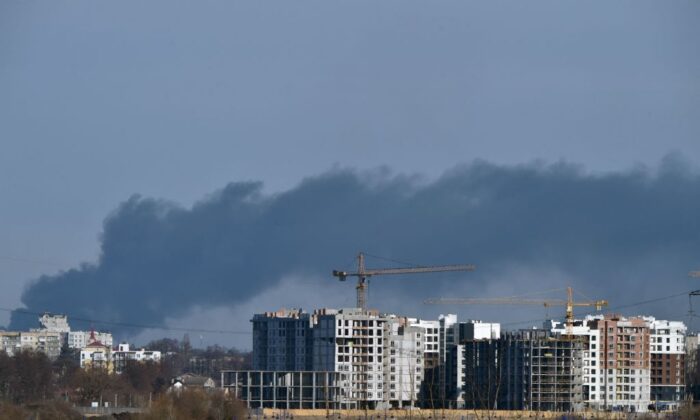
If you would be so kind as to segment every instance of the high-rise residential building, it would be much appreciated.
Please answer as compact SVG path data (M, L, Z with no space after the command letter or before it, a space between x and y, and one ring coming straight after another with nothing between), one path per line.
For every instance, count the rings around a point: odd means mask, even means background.
M618 409L635 412L646 412L650 403L650 360L649 345L650 341L648 324L642 317L623 317L615 315L607 315L603 317L597 317L588 322L591 328L599 330L600 341L599 363L602 371L599 377L602 383L602 407L609 409Z
M422 381L424 377L424 344L425 334L423 328L407 325L406 318L390 318L386 324L386 337L383 351L384 355L383 363L385 400L388 400L391 406L400 407L404 405L416 406L420 394Z
M445 373L444 374L446 378L445 402L442 406L448 408L463 408L465 404L464 397L464 391L466 378L465 374L464 357L465 342L470 342L476 340L494 340L500 338L500 324L496 323L489 323L478 320L472 320L455 324L458 344L454 345L448 347L446 360L441 366Z
M652 317L644 317L650 326L651 399L655 405L662 405L672 409L677 408L685 394L685 372L686 336L687 328L683 322L677 321L658 320Z
M281 371L297 371L312 370L311 347L312 340L311 331L311 316L300 309L289 310L283 309L275 312L267 312L260 314L255 314L252 320L253 326L253 369L258 370Z
M335 385L338 389L337 398L341 406L347 408L372 408L409 406L416 403L423 379L424 361L424 329L410 325L409 319L392 315L380 314L376 311L353 308L316 310L312 315L299 310L271 312L253 315L253 366L255 370L335 372L339 373Z
M384 371L385 345L386 336L389 332L387 327L388 317L371 310L364 311L356 308L336 309L322 309L314 312L313 344L312 349L313 358L312 371L322 371L341 372L340 381L342 404L347 407L375 408L390 398L385 389Z
M453 360L460 364L457 393L454 397L459 408L549 411L580 411L583 407L583 383L582 374L585 337L566 336L543 330L523 330L507 333L497 339L487 338L465 340L453 350Z
M583 399L586 407L599 408L603 400L602 396L605 386L602 382L600 355L601 349L600 330L589 327L588 320L575 320L569 331L564 323L552 320L545 322L544 329L561 335L571 333L575 336L583 339L584 349L582 356L582 383Z
M587 337L587 347L583 356L584 401L586 406L593 409L616 410L635 412L647 412L651 399L650 344L649 323L642 317L625 317L612 314L608 315L587 316L584 320L575 321L571 332L577 336ZM563 323L551 322L544 326L554 332L564 334L568 331Z

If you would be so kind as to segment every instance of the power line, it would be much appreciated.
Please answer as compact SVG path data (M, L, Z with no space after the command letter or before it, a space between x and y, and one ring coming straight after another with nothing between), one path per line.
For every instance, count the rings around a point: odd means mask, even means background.
M220 330L210 329L192 328L173 326L167 326L148 324L144 324L120 322L108 321L84 318L68 314L64 314L71 320L83 322L100 325L110 325L124 328L141 329L153 329L170 331L221 334L244 335L249 335L253 333L250 331ZM0 307L0 311L11 312L15 312L23 314L39 316L43 315L43 313L22 309L12 309Z

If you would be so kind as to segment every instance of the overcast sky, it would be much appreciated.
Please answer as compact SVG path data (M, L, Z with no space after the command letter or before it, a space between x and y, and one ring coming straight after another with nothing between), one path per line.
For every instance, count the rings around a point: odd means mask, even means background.
M511 175L516 165L564 160L580 166L580 176L633 172L642 164L651 170L641 182L656 182L654 172L669 151L685 162L683 178L692 186L700 149L700 3L693 1L655 2L637 1L543 2L456 1L306 2L183 2L3 1L0 5L0 307L20 307L23 288L42 274L52 274L98 259L104 220L133 194L168 200L186 208L213 195L231 182L261 181L263 195L288 191L310 176L330 176L339 169L351 169L368 183L387 178L383 170L413 179L412 192L440 187L439 179L458 165L484 159ZM251 295L245 310L274 309L283 299L279 296ZM99 301L101 286L97 280L88 288ZM386 249L385 244L366 244L367 249ZM206 319L208 315L190 314L190 321ZM0 326L9 322L9 313L2 312ZM291 283L292 273L280 280L282 285Z

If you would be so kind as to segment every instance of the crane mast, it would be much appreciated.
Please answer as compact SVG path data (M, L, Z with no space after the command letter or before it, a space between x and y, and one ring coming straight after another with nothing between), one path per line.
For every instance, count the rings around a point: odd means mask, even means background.
M358 281L356 286L357 300L357 307L366 310L366 303L367 280L369 277L381 275L396 275L426 273L443 272L474 271L476 267L471 264L430 266L373 269L365 268L365 254L361 251L357 257L357 272L351 272L336 270L332 270L332 275L341 281L345 281L349 277L357 277Z

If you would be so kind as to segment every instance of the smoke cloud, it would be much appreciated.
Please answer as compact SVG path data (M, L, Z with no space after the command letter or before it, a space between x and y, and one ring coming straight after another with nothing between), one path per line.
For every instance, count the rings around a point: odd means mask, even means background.
M373 307L405 309L406 314L421 312L420 304L425 297L527 292L571 285L591 296L608 298L614 306L692 289L696 280L687 278L687 271L700 267L700 176L678 156L668 156L654 169L642 167L616 173L590 174L580 167L566 163L501 166L481 161L453 168L432 182L413 176L391 174L388 170L365 172L334 170L302 181L297 187L281 193L264 194L260 182L233 182L187 209L172 202L134 195L105 219L101 239L101 256L97 262L39 278L27 287L21 298L27 310L62 312L86 319L139 324L162 324L165 320L185 316L191 308L238 307L275 288L285 278L321 280L299 283L297 293L307 298L312 293L353 295L354 287L331 280L331 269L352 269L352 257L359 251L419 264L477 263L478 269L472 273L440 274L373 280L370 298ZM661 301L633 312L656 311L658 316L684 317L687 307ZM22 328L35 323L35 318L15 311L10 328ZM397 265L370 258L368 265ZM317 307L329 305L319 300Z

